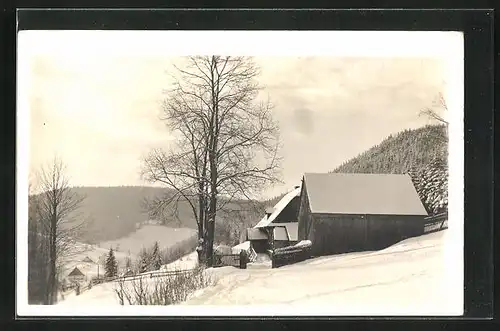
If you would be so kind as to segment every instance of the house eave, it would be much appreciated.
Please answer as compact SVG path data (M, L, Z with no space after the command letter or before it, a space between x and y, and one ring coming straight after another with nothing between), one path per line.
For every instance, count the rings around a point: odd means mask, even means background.
M411 217L426 217L429 215L427 214L408 214L386 213L355 213L351 212L347 213L341 213L321 212L317 212L311 211L312 216L313 215L324 216L349 216L356 217L375 216L379 216L394 217L398 216Z

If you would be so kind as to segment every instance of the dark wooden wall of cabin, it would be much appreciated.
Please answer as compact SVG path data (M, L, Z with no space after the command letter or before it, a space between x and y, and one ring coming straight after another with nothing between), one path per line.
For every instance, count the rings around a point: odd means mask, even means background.
M316 256L336 254L359 251L378 250L389 246L407 238L423 234L424 216L386 215L343 215L321 214L313 214L312 219L311 230L306 239L312 240L312 254Z
M408 238L418 236L424 234L424 228L425 216L415 216L399 215L395 216L389 215L367 215L368 222L369 236L370 241L369 244L369 248L380 249L387 247L395 243Z
M310 212L309 199L308 200L307 189L305 184L303 181L300 198L300 202L298 214L298 237L299 241L308 239L311 240L313 234L309 233L312 217Z

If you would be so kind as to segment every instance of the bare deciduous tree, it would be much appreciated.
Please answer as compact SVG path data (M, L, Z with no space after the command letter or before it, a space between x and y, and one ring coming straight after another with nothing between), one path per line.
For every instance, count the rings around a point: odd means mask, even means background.
M163 105L163 114L162 118L176 139L175 145L169 150L155 149L145 158L142 175L145 180L155 183L161 183L171 189L165 196L148 204L150 210L159 211L181 202L188 203L197 222L199 239L202 244L200 258L201 262L211 265L212 261L216 213L234 200L241 199L251 199L261 192L264 187L279 181L280 160L278 156L279 142L279 132L277 124L272 117L272 107L269 101L258 101L261 89L256 80L260 72L250 57L211 56L197 56L188 58L188 65L183 68L175 67L176 71L173 88L167 91L167 95Z
M60 159L55 158L52 162L40 170L37 177L39 194L36 195L36 207L35 216L38 220L40 227L40 233L47 238L48 246L48 260L47 291L46 304L54 304L57 300L58 274L62 267L77 254L85 248L77 246L74 239L83 228L88 221L81 218L76 212L80 207L84 199L71 189L68 178L65 173L66 167Z
M433 107L427 107L421 110L419 115L421 116L425 116L438 122L442 124L448 125L448 121L446 120L442 114L443 113L447 113L448 111L447 105L443 95L442 93L439 93L438 96L433 103L434 103Z

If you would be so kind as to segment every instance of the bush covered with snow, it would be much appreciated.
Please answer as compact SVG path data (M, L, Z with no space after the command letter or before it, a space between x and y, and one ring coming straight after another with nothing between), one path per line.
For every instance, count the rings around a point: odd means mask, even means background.
M116 286L114 290L118 300L121 305L172 305L187 300L191 294L198 290L214 284L214 280L210 275L206 274L204 268L196 268L191 271L173 274L168 276L148 279L144 277L127 281L123 279L117 281Z

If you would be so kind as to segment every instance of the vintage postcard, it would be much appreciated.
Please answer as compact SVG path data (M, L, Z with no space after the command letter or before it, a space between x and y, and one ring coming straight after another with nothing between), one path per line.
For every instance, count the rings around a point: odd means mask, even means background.
M97 316L120 315L155 316L427 316L463 314L463 34L456 32L317 31L21 31L18 36L17 265L17 312L19 316Z

